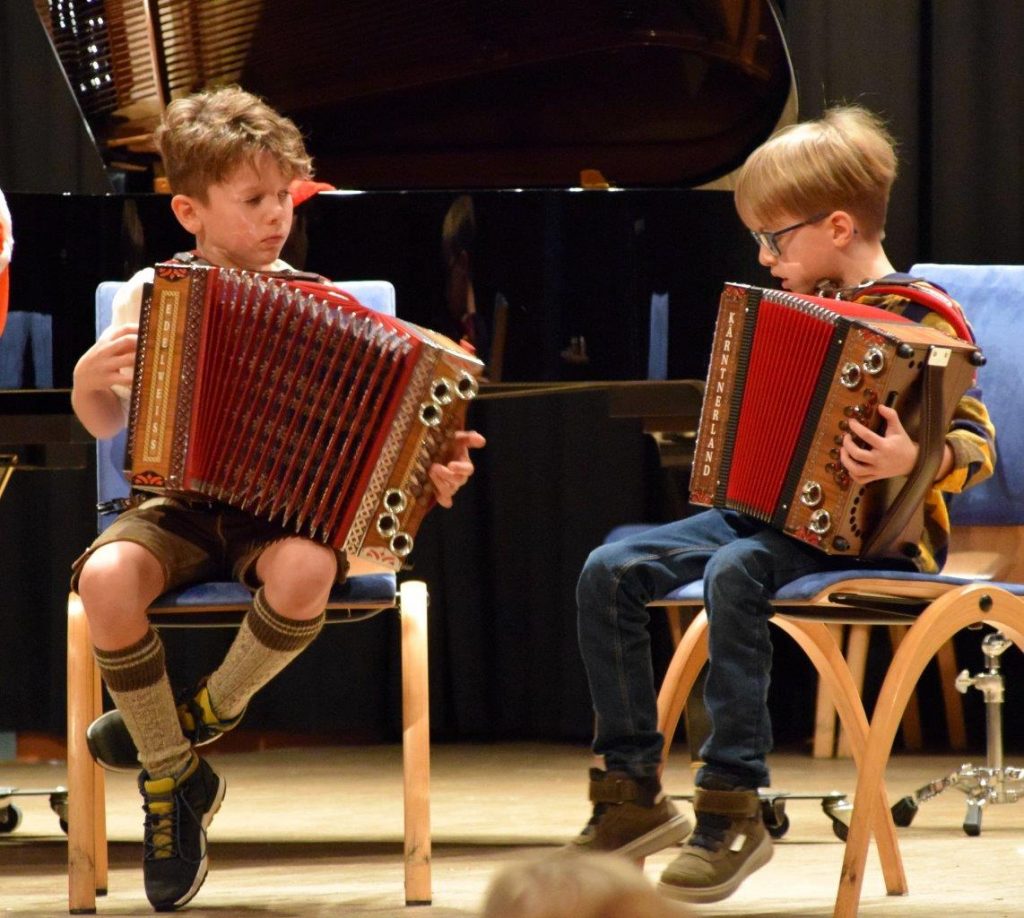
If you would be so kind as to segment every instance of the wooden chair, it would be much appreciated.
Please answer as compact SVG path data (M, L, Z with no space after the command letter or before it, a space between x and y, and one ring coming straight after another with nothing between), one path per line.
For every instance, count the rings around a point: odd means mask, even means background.
M838 918L852 918L857 914L870 837L875 837L887 892L891 895L907 894L908 888L885 790L884 774L900 719L923 669L938 650L963 628L987 624L997 627L1024 650L1024 565L1017 562L1024 537L1024 425L1020 411L1020 393L1024 392L1024 361L1019 347L1020 331L1013 305L1024 287L1024 266L990 266L922 265L912 271L944 286L964 307L989 362L978 372L984 399L997 427L998 466L992 478L952 500L954 542L951 564L939 575L884 571L841 571L810 575L786 585L772 597L777 613L771 620L797 642L814 664L848 734L859 776L834 914ZM869 724L854 680L833 631L835 624L900 626L906 630L890 663ZM707 657L707 618L701 610L680 640L659 693L659 728L664 732L666 760L685 701ZM694 582L671 592L659 604L701 608L702 583Z
M431 845L429 799L429 711L426 584L407 580L398 589L394 573L362 573L354 562L348 582L332 591L327 610L327 623L358 621L392 608L401 614L403 737L405 900L407 905L431 903ZM92 760L86 744L86 728L102 711L102 683L95 664L87 621L78 594L69 594L67 654L69 911L74 914L96 912L96 895L106 893L108 867L105 820L104 772ZM154 627L238 627L250 602L250 593L238 583L202 583L163 594L149 610ZM100 502L127 495L128 489L123 472L124 433L115 440L97 442L97 483ZM394 315L394 288L389 282L349 282L339 285L369 306ZM97 288L97 334L109 325L113 296L120 284L107 282Z

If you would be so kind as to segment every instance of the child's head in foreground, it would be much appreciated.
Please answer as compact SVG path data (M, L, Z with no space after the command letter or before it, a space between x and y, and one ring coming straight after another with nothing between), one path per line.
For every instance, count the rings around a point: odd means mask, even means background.
M481 914L482 918L681 918L691 913L683 907L661 897L634 864L614 854L570 854L520 862L505 868L492 881L488 889Z

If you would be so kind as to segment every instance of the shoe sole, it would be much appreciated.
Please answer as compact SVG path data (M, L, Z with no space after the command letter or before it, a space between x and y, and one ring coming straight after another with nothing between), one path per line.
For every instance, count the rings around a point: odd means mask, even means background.
M689 835L692 830L692 825L686 816L679 814L655 829L615 850L615 853L628 858L641 858L655 853L680 841Z
M766 834L758 846L730 879L716 886L708 887L683 887L661 881L658 885L658 891L667 897L675 900L693 904L706 904L721 901L731 896L748 876L768 863L772 858L774 850L770 837Z
M155 907L155 911L173 911L185 905L196 896L206 879L209 865L208 844L205 844L200 866L192 885L186 893L172 904L159 907ZM205 813L201 821L204 835L220 807L226 793L226 780L218 775L218 786L209 810Z

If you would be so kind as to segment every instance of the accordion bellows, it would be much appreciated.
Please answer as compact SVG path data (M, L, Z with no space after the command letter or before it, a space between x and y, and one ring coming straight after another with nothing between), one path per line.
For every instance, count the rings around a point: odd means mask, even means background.
M940 447L957 403L972 381L976 366L984 360L975 345L877 307L728 283L721 297L691 477L692 503L741 511L833 555L912 557L923 526L921 502L938 466L930 456ZM857 486L841 464L839 450L852 417L877 431L881 425L877 405L894 407L909 435L921 445L921 458L911 475Z
M434 461L445 461L454 432L463 428L468 402L476 395L482 362L445 337L373 311L333 286L215 267L167 263L156 265L153 287L143 300L128 430L128 476L135 489L220 502L278 523L284 528L396 570L411 550L417 528L434 499L427 471Z

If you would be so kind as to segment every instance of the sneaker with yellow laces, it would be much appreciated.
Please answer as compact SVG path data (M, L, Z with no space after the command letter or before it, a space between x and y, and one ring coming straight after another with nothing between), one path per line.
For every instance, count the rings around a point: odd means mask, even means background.
M176 776L151 778L143 770L138 779L145 814L143 871L146 896L156 911L170 911L181 907L194 897L204 882L208 871L207 830L224 797L227 783L206 762L193 752L189 763Z

